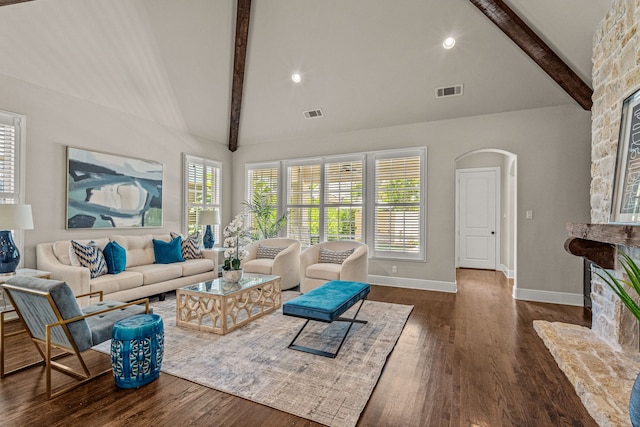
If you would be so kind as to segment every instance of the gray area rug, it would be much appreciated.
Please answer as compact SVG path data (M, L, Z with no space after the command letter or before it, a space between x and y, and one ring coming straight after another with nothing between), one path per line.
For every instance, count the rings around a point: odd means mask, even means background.
M368 324L354 324L338 356L334 359L314 355L286 348L305 320L283 315L281 309L258 319L224 336L175 327L175 297L168 297L165 301L152 303L154 313L162 315L165 328L165 349L162 371L226 393L234 395L330 426L355 426L376 384L384 366L402 331L413 306L366 301L358 315L358 319L367 320ZM341 321L329 324L311 322L296 343L335 352L347 324ZM111 343L107 342L93 348L108 354ZM283 302L297 296L297 292L285 291L283 295ZM353 317L357 304L343 316Z

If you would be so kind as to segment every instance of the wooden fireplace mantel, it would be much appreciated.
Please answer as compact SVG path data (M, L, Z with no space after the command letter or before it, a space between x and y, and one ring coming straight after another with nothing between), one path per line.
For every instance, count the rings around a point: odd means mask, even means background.
M569 236L564 245L566 251L574 255L583 257L605 269L613 269L615 265L615 246L619 245L631 247L640 247L640 226L625 225L619 224L584 224L568 223L567 228Z

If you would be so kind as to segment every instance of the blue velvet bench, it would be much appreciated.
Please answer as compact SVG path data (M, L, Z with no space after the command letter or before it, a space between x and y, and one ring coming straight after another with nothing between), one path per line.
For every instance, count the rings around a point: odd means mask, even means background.
M291 342L289 348L331 358L335 358L340 350L354 322L364 324L368 322L356 318L370 290L370 285L365 283L341 281L331 281L323 285L293 299L283 304L283 314L296 317L308 319ZM307 325L311 320L328 323L338 321L350 323L335 353L328 352L294 344ZM344 318L340 316L359 301L361 302L353 318Z

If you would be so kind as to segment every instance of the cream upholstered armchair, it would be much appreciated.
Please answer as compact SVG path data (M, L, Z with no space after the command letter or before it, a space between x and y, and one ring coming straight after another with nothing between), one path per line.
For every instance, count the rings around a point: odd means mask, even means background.
M245 272L281 276L281 281L280 285L282 290L290 289L296 286L300 283L300 242L294 239L280 238L263 239L250 245L246 249L249 255L242 261L241 265Z
M329 281L336 280L362 282L368 282L368 248L366 244L355 241L330 241L313 245L302 252L300 258L300 292L305 293Z

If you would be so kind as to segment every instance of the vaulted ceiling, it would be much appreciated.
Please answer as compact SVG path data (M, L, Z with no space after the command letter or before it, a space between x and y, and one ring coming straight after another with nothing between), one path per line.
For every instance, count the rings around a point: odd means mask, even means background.
M302 143L308 136L567 104L578 104L469 0L252 0L238 144L243 146L274 141L294 141ZM0 7L0 74L83 99L224 144L228 141L235 30L236 0L38 0ZM611 0L508 0L507 4L590 86L591 82L591 43L595 29L611 5ZM464 84L464 96L435 99L436 87ZM321 108L325 118L306 120L302 111ZM448 35L457 38L454 49L444 50L441 43ZM304 80L295 85L289 76L298 71Z

